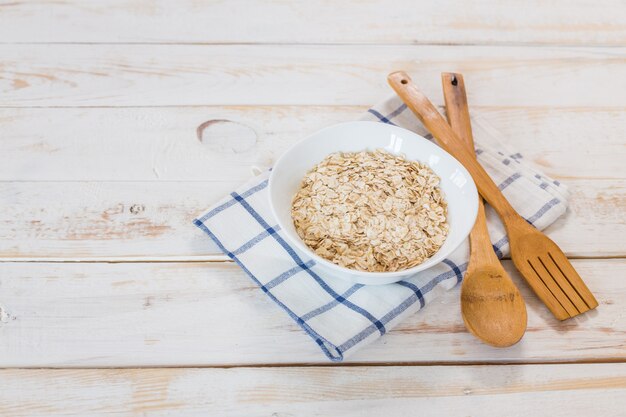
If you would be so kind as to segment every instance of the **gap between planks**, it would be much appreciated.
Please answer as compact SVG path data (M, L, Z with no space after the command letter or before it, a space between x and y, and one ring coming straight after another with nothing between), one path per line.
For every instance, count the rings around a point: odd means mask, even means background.
M212 255L206 255L208 256L191 257L153 258L148 257L128 258L122 257L100 258L27 258L0 258L0 264L3 263L92 263L90 264L103 263L117 264L122 263L233 263L233 261L226 256ZM582 256L572 255L567 257L568 259L583 260L614 260L626 259L626 254L620 255L592 255ZM501 260L511 260L510 256L506 256Z
M411 362L356 362L336 363L332 362L324 363L295 362L281 363L257 363L221 365L161 365L139 366L88 366L72 367L67 365L55 367L51 366L38 366L0 367L0 371L5 370L91 370L108 370L121 369L125 370L170 369L246 369L269 368L338 368L361 367L433 367L437 366L446 367L469 366L513 366L517 367L541 365L591 365L595 364L626 363L626 358L603 358L601 359L593 359L550 361L486 361L482 360L476 361L443 361L421 362L417 361Z
M233 110L260 109L267 108L268 111L274 108L292 108L296 109L303 108L345 109L365 112L369 108L378 103L360 104L308 104L304 103L286 104L265 103L257 104L227 104L166 104L144 105L31 105L20 106L0 105L0 109L13 110L38 109L74 109L78 110L95 109L168 109L176 108L187 109L201 108L199 109ZM592 111L596 112L609 111L622 111L626 106L622 105L609 105L605 106L585 105L574 105L570 106L564 105L477 105L472 107L480 111L486 111L534 110L538 112L548 110L573 111ZM441 113L445 111L445 105L435 105ZM363 114L355 113L355 117Z
M340 47L363 46L383 47L404 46L472 46L479 47L483 46L512 47L521 47L572 48L622 48L622 45L607 43L588 44L566 43L511 42L500 42L496 41L484 42L425 42L415 41L393 42L386 43L380 42L82 42L78 41L66 42L0 42L0 45L37 46L53 46L57 45L70 46L74 45L81 46L123 46L127 45L132 46L260 46L336 46Z

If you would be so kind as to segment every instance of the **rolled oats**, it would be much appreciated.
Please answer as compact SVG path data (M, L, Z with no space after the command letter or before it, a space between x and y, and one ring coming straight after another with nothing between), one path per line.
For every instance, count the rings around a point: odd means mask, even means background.
M375 272L404 270L420 264L430 257L443 245L449 229L446 219L447 206L439 186L439 177L427 166L380 150L351 153L332 153L308 172L292 202L292 215L296 231L308 246L320 256L338 265L357 270Z

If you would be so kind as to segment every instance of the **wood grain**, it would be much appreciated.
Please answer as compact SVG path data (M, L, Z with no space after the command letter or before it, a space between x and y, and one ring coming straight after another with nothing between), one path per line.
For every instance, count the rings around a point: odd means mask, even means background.
M174 415L181 416L216 415L223 416L321 416L328 415L357 416L390 416L409 415L420 409L420 416L467 416L468 412L479 411L481 416L492 417L504 415L514 417L532 416L575 415L598 413L606 417L621 417L626 403L626 364L582 365L475 366L308 368L188 369L1 370L0 378L7 382L0 391L0 413L6 417L65 415L114 416Z
M583 0L571 1L566 4L534 0L521 3L514 0L477 2L466 8L466 2L455 0L416 3L408 0L396 0L391 8L385 1L346 1L330 4L321 0L296 3L277 1L259 1L200 2L191 0L172 2L163 1L116 0L105 3L75 1L41 1L13 1L0 5L0 39L4 42L42 42L116 43L123 42L161 43L354 43L413 44L417 43L458 44L519 44L622 45L626 44L626 27L623 1L615 0L596 2Z
M384 75L399 68L409 72L428 96L438 97L437 104L442 104L439 74L444 71L461 72L472 87L469 99L473 106L626 106L626 96L619 93L626 90L626 47L571 48L454 46L410 46L310 45L306 46L272 45L261 46L241 45L5 45L0 45L2 61L0 68L0 107L65 106L138 106L295 104L299 105L330 104L369 105L391 94Z
M364 106L213 106L186 108L0 108L0 123L2 127L0 181L219 181L229 180L242 182L249 178L251 165L269 166L290 146L305 136L331 124L358 119L368 108ZM626 169L623 163L623 134L626 129L626 107L604 108L479 107L472 104L472 109L502 134L501 140L514 152L520 152L527 161L549 175L566 182L570 179L626 179Z
M0 323L0 367L105 367L235 365L297 363L329 363L316 344L233 263L0 263L1 303L5 318ZM578 260L573 263L602 303L597 310L563 323L558 322L531 292L508 261L504 263L528 304L528 330L523 340L511 349L498 350L485 345L465 331L459 311L458 288L450 292L401 324L378 341L352 356L351 361L368 363L411 362L429 363L436 362L542 362L626 360L626 317L623 306L626 301L626 291L620 279L626 272L626 262L622 260Z
M205 234L192 225L192 220L202 212L238 186L240 181L219 181L191 182L0 182L0 237L0 258L16 260L113 260L119 261L211 259L221 253ZM547 233L571 256L612 257L626 255L626 225L623 218L623 209L626 199L626 180L572 180L567 181L573 192L568 213L548 228Z
M203 235L189 224L194 217L251 176L251 166L269 166L283 151L306 134L333 123L358 118L366 108L358 106L285 106L243 107L214 106L193 108L158 108L0 109L0 124L4 127L0 146L3 162L0 166L0 232L0 256L12 259L205 259L218 253ZM626 231L621 213L626 197L626 175L622 159L622 137L626 124L624 108L482 108L477 109L485 119L502 133L502 140L523 154L526 160L569 185L573 193L570 212L549 229L550 235L573 256L619 256L626 253L626 244L622 238ZM255 142L249 138L250 128L256 136ZM604 126L601 135L597 126Z

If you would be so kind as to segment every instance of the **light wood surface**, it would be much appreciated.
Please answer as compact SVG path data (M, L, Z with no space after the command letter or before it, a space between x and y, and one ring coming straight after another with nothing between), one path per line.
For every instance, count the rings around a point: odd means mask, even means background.
M4 320L0 321L0 358L3 366L31 367L148 366L232 366L256 364L303 363L329 364L318 348L282 310L274 305L235 264L227 262L186 263L140 262L135 263L21 262L0 263L1 291ZM626 301L626 290L620 277L626 275L626 264L620 259L574 260L574 265L585 277L602 304L595 312L563 323L556 321L537 299L516 272L509 260L504 263L528 304L528 330L523 340L513 348L498 350L485 345L466 332L459 311L459 291L455 289L391 331L378 341L349 358L349 362L380 363L406 362L435 363L494 362L626 361L626 317L623 306Z
M0 213L0 242L0 253L4 258L19 259L199 259L218 255L218 250L202 233L187 227L201 207L208 207L251 176L251 165L268 166L290 145L306 134L333 123L359 118L365 107L305 106L226 107L215 106L194 108L22 108L0 109L0 122L3 134L0 144L0 193L6 205ZM567 184L571 188L570 211L549 229L550 236L571 256L624 256L626 252L626 225L623 220L626 191L622 163L623 133L626 129L626 109L555 108L544 111L534 108L473 108L503 134L503 139L534 165ZM208 120L229 120L230 128L202 131L203 143L198 140L196 128ZM246 127L250 126L256 133L256 143L247 150ZM601 125L604 130L601 135L596 128Z
M0 1L0 369L0 415L4 416L315 415L495 415L623 414L626 352L626 286L621 278L626 274L624 133L626 129L626 8L620 0L557 2L478 1L386 2L180 1L36 1ZM189 221L251 176L251 166L267 167L296 140L329 124L358 118L372 104L391 94L385 74L400 68L408 71L439 107L444 103L438 74L447 70L464 73L473 110L502 133L503 141L533 165L568 186L572 192L569 212L548 229L599 298L599 309L564 323L556 322L506 261L504 265L528 302L528 331L521 343L502 351L482 344L465 331L459 312L458 287L348 360L350 367L331 366L312 341L237 268L223 256Z
M562 48L531 46L503 47L499 46L419 45L412 46L346 45L148 45L73 44L48 45L0 44L0 55L3 59L0 69L0 107L119 106L257 105L274 104L305 105L370 105L391 94L385 80L386 74L399 68L406 70L416 79L437 80L442 71L462 72L472 87L470 99L474 106L626 106L626 79L622 75L626 69L626 47ZM436 104L443 104L440 84L429 80L422 87L429 97L438 97Z
M421 416L466 416L470 413L487 417L509 417L601 414L607 417L623 417L623 399L626 394L626 364L590 364L581 365L464 366L354 367L342 368L322 367L211 369L35 370L1 370L0 379L14 382L0 390L0 413L6 417L65 415L116 416L156 415L196 416L203 415L236 416L298 416L303 415L326 416L330 415L355 416L412 415L418 410Z
M385 0L328 2L321 0L293 3L278 0L211 2L188 0L173 2L166 1L116 0L106 2L73 0L60 2L41 0L3 4L0 16L0 39L4 42L135 43L315 43L450 44L530 44L587 45L624 45L626 41L626 27L622 2L618 0L595 2L577 0L568 2L567 8L557 3L534 0L521 3L515 0L475 2L469 7L461 0L416 3L409 0L396 0L391 8Z
M249 178L251 165L268 166L290 146L308 133L332 124L359 118L368 109L367 105L339 106L329 104L322 106L224 106L112 108L0 108L0 121L2 128L0 181L159 181L203 181L240 183ZM623 133L626 129L626 107L525 107L503 106L487 107L475 105L469 91L472 110L500 132L506 144L548 175L571 184L572 179L623 180ZM202 130L202 141L198 140L197 128L206 121L225 120L229 122L214 124ZM439 73L423 78L438 89L434 97L443 100L440 85L434 85ZM375 99L379 100L391 94L387 86ZM256 135L256 143L250 140L247 129L252 129ZM563 156L564 147L568 148L567 156Z

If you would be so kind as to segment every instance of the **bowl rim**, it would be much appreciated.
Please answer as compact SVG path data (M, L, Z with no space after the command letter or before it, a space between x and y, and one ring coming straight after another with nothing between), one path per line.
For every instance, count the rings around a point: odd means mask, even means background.
M288 241L310 257L317 263L321 264L325 267L335 270L339 273L355 275L371 278L380 277L380 278L405 277L430 268L442 262L446 257L457 249L469 235L475 222L478 212L478 192L472 177L460 161L441 147L422 136L408 129L398 126L376 121L349 121L330 125L318 130L295 143L280 156L273 165L268 181L268 194L270 209L280 228L284 233ZM452 246L443 254L440 249L423 262L411 268L398 271L384 271L380 272L362 271L341 266L319 256L303 242L299 236L293 237L284 225L277 213L272 200L274 179L277 172L275 168L288 159L293 152L300 146L326 131L349 125L368 124L389 129L401 131L402 133L412 135L423 141L429 146L436 148L441 152L449 156L466 175L470 180L469 182L475 202L471 215L472 219L471 224L467 231L462 234L466 235L457 244Z

